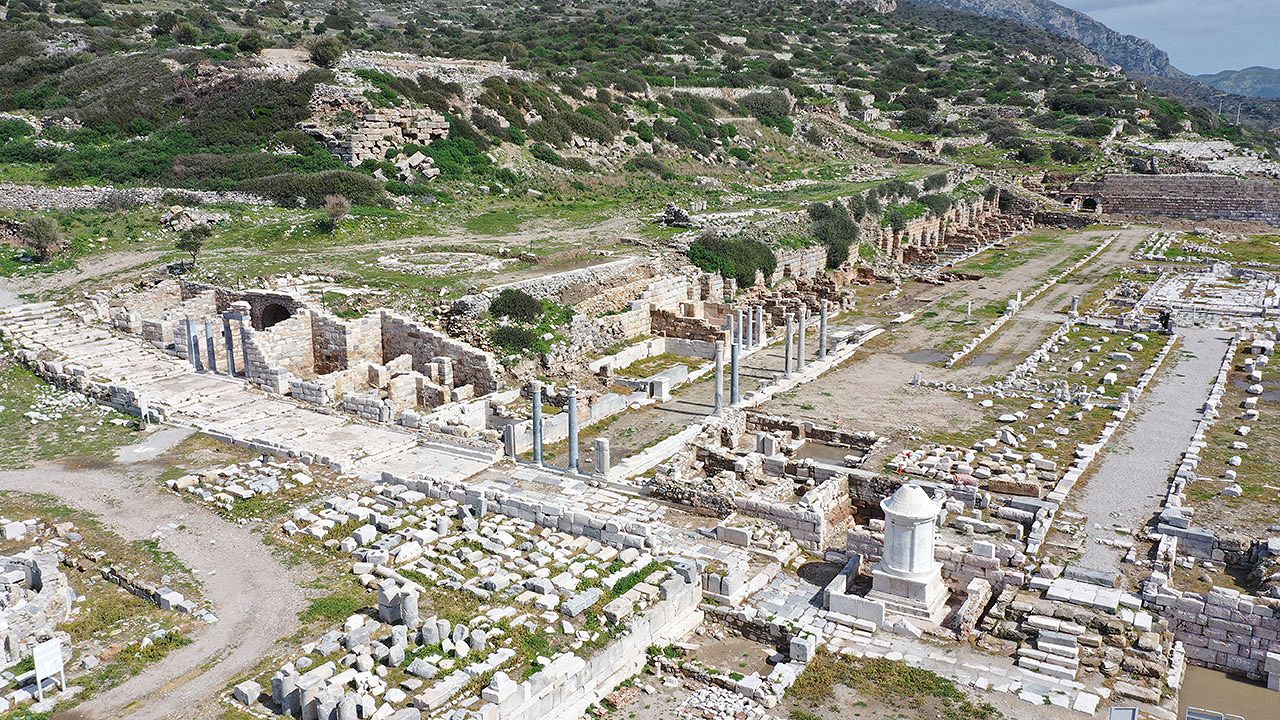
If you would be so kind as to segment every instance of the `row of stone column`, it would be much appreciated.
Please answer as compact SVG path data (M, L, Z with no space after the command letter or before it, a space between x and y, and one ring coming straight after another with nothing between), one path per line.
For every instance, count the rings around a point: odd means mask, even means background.
M763 306L751 305L744 308L736 308L730 312L726 318L727 328L730 334L729 347L730 363L729 367L730 405L735 405L741 401L741 386L740 377L742 360L745 352L764 346L767 342ZM717 339L714 350L715 373L714 412L718 415L724 411L724 366L725 342Z
M785 317L784 368L784 377L790 377L793 373L804 370L806 363L806 346L807 330L810 320L808 308L802 305L799 311L798 322L796 314L788 313ZM824 359L828 353L828 326L829 304L824 299L820 305L819 320L818 359ZM793 336L795 340L795 350L793 353Z
M207 317L203 319L185 318L179 322L178 330L185 344L188 359L198 373L206 371L234 376L245 375L249 366L249 305L238 302L220 316L221 328L215 333L215 319ZM219 367L217 348L221 343L225 351L226 362L224 367ZM237 328L240 342L240 361L238 367L235 343Z
M579 473L581 463L580 459L578 405L578 389L570 385L566 390L566 409L568 425L568 460L566 470L575 473ZM542 412L543 396L543 389L541 381L533 380L530 385L532 416L533 462L540 467L545 467L544 452L544 429ZM593 445L593 461L595 472L602 474L607 473L611 466L610 444L608 438L597 438Z

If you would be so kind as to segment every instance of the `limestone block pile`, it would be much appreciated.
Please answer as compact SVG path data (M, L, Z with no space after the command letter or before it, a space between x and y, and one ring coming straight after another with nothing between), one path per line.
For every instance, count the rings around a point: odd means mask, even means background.
M389 151L411 143L425 146L435 139L448 136L448 121L431 109L403 108L374 108L366 111L360 119L349 128L331 128L312 121L303 123L300 127L326 144L327 148L350 165L355 166L368 159L383 160ZM425 164L425 159L418 164L425 169L435 169ZM418 167L408 166L415 171Z
M1168 621L1143 609L1141 597L1118 589L1095 584L1096 578L1076 579L1038 576L1030 581L1030 591L1007 588L979 627L997 637L1020 643L1015 654L1018 667L1061 681L1073 681L1085 674L1098 674L1110 681L1114 695L1158 706L1163 692L1178 680L1174 672L1181 667L1181 650L1176 647Z
M366 587L377 590L377 619L359 613L302 650L304 655L279 670L271 680L270 707L297 717L343 717L349 705L359 717L410 718L471 702L457 696L482 677L489 678L478 699L506 717L535 717L544 686L589 689L589 703L609 673L599 674L591 654L603 646L608 665L642 663L648 644L665 633L688 632L699 597L686 561L663 562L637 548L615 548L589 536L549 530L528 519L496 513L451 499L435 499L404 485L383 484L377 491L330 498L314 512L300 508L282 528L286 534L308 534L328 549L351 556L352 570ZM475 607L468 621L427 614L430 608ZM262 685L236 691L242 702L257 702ZM542 648L540 656L529 655L529 647Z
M289 491L310 486L315 481L309 468L301 462L272 460L269 455L251 461L189 474L166 481L167 488L174 491L190 493L203 501L230 511L237 502L256 497L273 496L283 491Z

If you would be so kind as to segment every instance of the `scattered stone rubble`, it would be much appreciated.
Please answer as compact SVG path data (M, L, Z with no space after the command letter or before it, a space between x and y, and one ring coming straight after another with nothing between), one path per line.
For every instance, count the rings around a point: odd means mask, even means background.
M486 502L435 501L422 492L395 484L382 486L376 494L333 497L317 512L298 510L282 530L289 535L305 534L353 558L352 570L366 587L378 589L377 620L358 614L303 649L303 655L282 668L271 680L271 708L298 717L343 715L350 706L363 714L407 719L477 702L456 697L480 677L490 678L479 696L474 717L532 717L545 705L544 688L564 688L560 701L584 707L610 688L611 673L598 673L600 662L621 663L638 670L647 647L660 636L672 642L700 619L695 606L699 594L686 560L659 560L639 547L617 547L585 535L542 529L532 521L486 511ZM464 622L451 622L420 607L426 595L438 609L447 609L450 597L468 596L478 605L478 614ZM549 657L525 657L515 639L526 633L546 638L545 647L556 649ZM265 687L251 682L236 688L236 698L249 705L258 701ZM392 686L387 679L390 669L404 669L404 679ZM531 664L523 683L509 677Z
M166 485L170 490L189 493L206 502L231 511L237 502L257 497L269 497L311 486L315 482L313 470L303 463L295 461L276 461L265 455L258 459L193 473L166 481Z

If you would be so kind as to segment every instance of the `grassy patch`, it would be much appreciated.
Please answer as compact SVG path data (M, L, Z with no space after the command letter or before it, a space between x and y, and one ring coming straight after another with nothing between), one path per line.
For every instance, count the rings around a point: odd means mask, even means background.
M313 599L300 615L300 620L307 623L318 621L324 621L339 622L367 607L370 599L363 593L341 591L331 595Z
M695 358L691 358L670 353L664 353L639 360L626 367L616 370L615 374L622 378L643 379L681 364L695 367L705 361Z
M910 666L901 661L892 661L881 658L860 658L833 654L822 648L787 692L788 697L812 707L831 702L837 685L849 687L865 696L874 698L894 708L911 709L913 717L937 717L943 720L994 720L1002 715L989 704L975 704L953 683L930 671Z
M25 367L0 354L0 465L9 469L28 467L35 462L91 457L111 457L114 450L135 440L138 435L128 426L113 424L111 420L126 420L126 416L93 403L82 396L62 391L49 385ZM28 417L26 413L38 413L36 418Z

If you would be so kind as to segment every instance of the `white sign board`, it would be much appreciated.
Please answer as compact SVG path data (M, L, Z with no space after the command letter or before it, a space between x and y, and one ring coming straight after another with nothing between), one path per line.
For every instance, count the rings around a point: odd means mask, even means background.
M55 638L40 643L35 646L33 652L37 688L40 701L44 701L43 684L46 679L59 678L62 689L65 690L66 686L63 655L60 641Z

